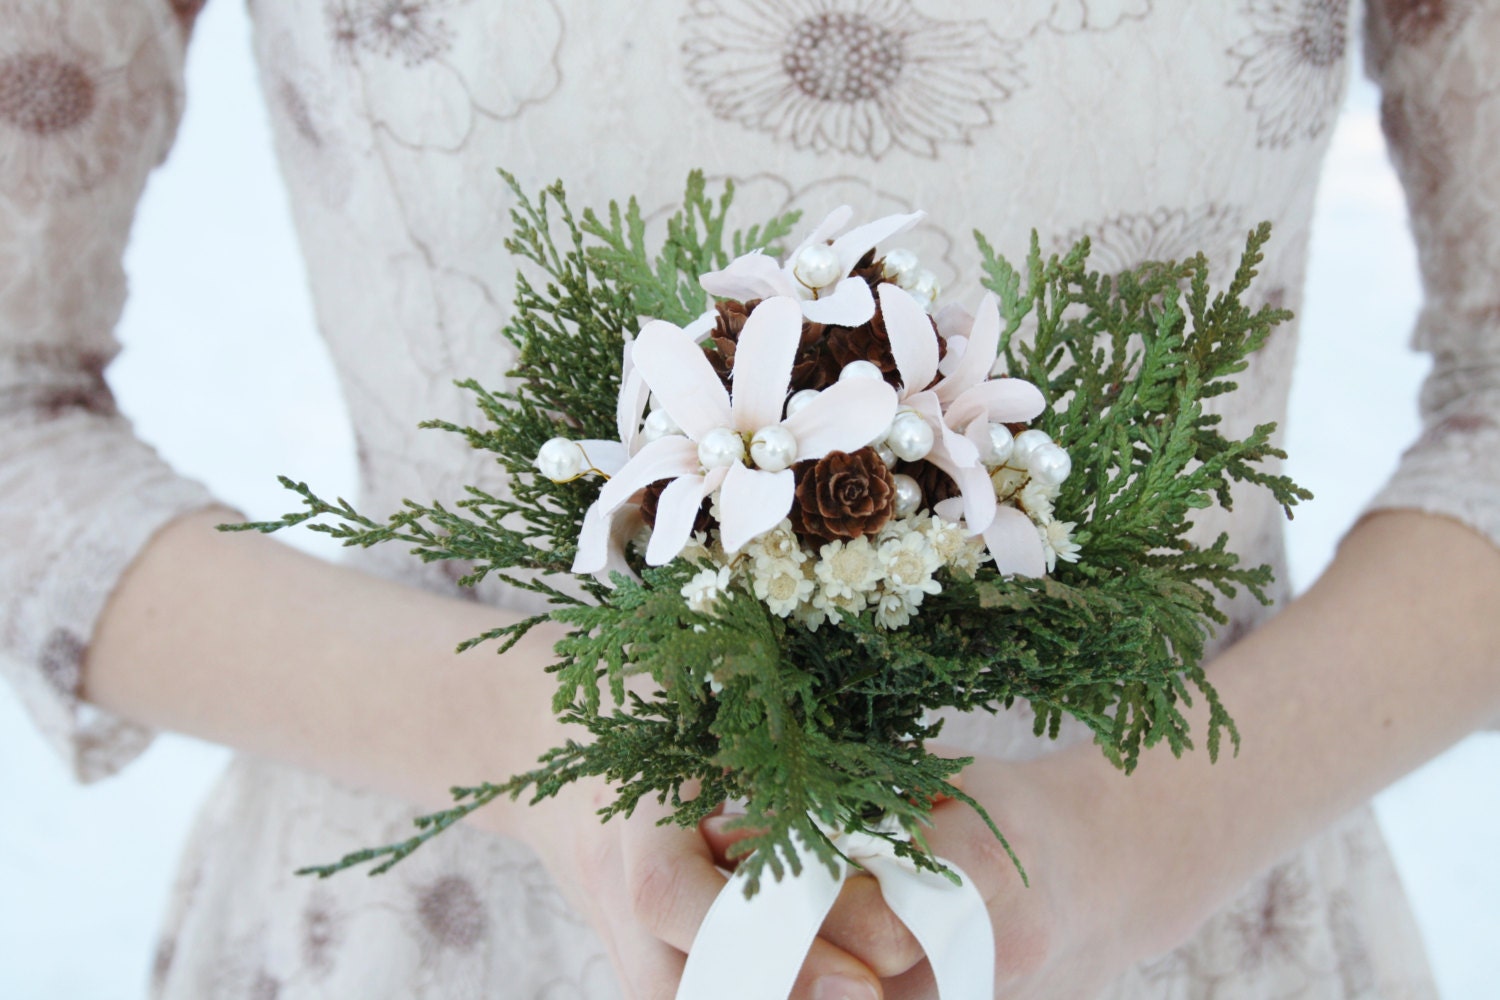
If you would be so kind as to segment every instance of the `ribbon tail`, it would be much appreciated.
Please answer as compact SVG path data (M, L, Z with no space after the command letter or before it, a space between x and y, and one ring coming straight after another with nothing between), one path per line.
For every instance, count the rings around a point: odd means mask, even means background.
M936 859L959 875L962 884L956 886L943 876L887 854L859 859L861 865L879 881L885 902L911 932L927 954L941 1000L993 1000L995 984L994 937L986 907L970 878L950 862Z
M744 880L737 872L728 881L707 913L689 952L675 1000L780 1000L789 996L812 943L839 894L848 869L836 880L826 866L807 850L801 850L802 873L794 877L788 872L778 882L766 871L754 898L745 899Z

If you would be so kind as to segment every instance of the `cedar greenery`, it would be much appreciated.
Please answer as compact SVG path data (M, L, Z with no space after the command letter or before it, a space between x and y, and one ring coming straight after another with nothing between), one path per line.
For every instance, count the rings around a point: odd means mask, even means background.
M794 837L830 866L838 854L823 829L864 830L923 867L938 867L923 851L923 821L940 795L976 804L949 781L970 759L941 759L924 748L942 729L928 714L940 708L997 711L1025 698L1035 710L1036 733L1055 737L1065 715L1082 720L1110 761L1129 773L1144 749L1165 742L1176 755L1194 747L1183 708L1200 694L1212 711L1204 739L1216 758L1225 732L1237 749L1238 733L1201 667L1205 637L1224 618L1213 602L1243 587L1264 602L1271 569L1242 567L1223 536L1204 549L1185 538L1193 510L1230 503L1236 481L1269 490L1286 511L1311 495L1266 466L1284 455L1271 444L1272 423L1231 439L1202 403L1235 388L1233 379L1288 311L1244 305L1270 226L1255 228L1227 289L1213 294L1205 258L1151 263L1111 278L1087 270L1087 240L1060 256L1044 257L1034 234L1023 273L976 234L986 285L1000 297L1006 370L1039 386L1049 405L1037 423L1072 456L1074 468L1055 504L1057 519L1077 522L1083 557L1043 579L1002 578L990 567L972 579L944 572L942 586L902 630L877 629L869 612L812 631L773 614L749 593L731 589L709 617L690 611L679 590L698 568L681 559L608 587L590 578L568 578L579 524L601 485L597 477L556 484L532 470L540 446L553 436L613 438L624 337L645 315L685 325L710 305L696 279L752 248L775 249L797 220L791 213L739 232L727 229L733 185L714 196L695 172L660 250L651 251L637 203L574 214L559 183L532 199L505 173L517 201L509 247L537 277L518 277L514 316L502 333L520 351L512 388L498 392L465 380L487 422L480 428L429 422L494 455L509 477L511 496L498 498L471 486L454 506L411 502L381 522L283 477L303 508L275 521L224 527L269 532L305 522L350 546L405 542L420 559L471 561L466 586L492 576L549 598L553 610L463 641L459 651L493 640L501 653L549 618L570 628L557 646L555 711L580 734L542 757L536 769L495 784L453 789L454 807L419 819L413 837L306 870L322 876L366 862L382 873L466 815L501 796L544 798L583 776L604 776L619 791L600 816L629 815L643 796L671 802L674 822L689 827L731 798L747 802L741 853L753 893L767 868L777 878L800 865ZM914 838L911 843L875 828L892 819ZM651 694L624 686L632 675L649 675Z

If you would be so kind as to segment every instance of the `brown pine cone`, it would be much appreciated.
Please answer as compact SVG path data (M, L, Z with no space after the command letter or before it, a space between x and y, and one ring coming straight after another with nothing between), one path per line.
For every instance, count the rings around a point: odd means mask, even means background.
M727 300L716 302L714 307L718 315L713 330L709 335L710 343L703 346L704 352L725 387L729 388L738 338L751 312L761 300L757 299L746 302Z
M841 539L851 539L877 532L887 523L893 512L895 489L891 473L872 446L851 453L833 452L821 459L800 463L793 468L796 480L795 501L790 515L794 531L800 536L823 543Z

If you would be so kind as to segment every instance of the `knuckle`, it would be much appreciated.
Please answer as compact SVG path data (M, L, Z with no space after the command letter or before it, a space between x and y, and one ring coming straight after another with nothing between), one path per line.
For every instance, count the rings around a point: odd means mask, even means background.
M657 933L667 926L668 918L682 894L683 886L680 869L659 857L645 857L632 867L628 888L632 909L637 919L653 933Z
M996 936L996 972L1001 978L1025 980L1038 975L1045 970L1052 960L1054 948L1052 936L1046 927L1034 922L1019 922L1006 927Z

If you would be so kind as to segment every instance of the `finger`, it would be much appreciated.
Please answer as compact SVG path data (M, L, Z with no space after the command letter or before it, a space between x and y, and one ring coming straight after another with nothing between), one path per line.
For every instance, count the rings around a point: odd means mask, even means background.
M856 957L820 938L815 939L792 990L789 1000L881 1000L882 992L877 976Z
M728 870L736 868L742 856L731 849L742 841L763 831L752 828L744 828L728 829L731 825L741 820L740 816L717 815L707 818L700 823L699 831L710 850L716 866Z
M697 829L685 829L672 825L658 826L657 821L672 812L666 805L643 801L625 824L622 839L625 884L628 889L631 913L648 932L680 951L686 953L704 917L727 880L717 869L711 849Z
M918 941L885 902L878 881L867 875L855 875L845 883L838 899L820 931L820 937L858 958L882 979L900 975L922 960L924 954Z
M972 882L982 898L988 903L993 901L1004 892L1021 888L1020 876L1004 845L973 808L962 802L952 800L933 808L933 826L924 833L929 851L933 856L956 864Z

